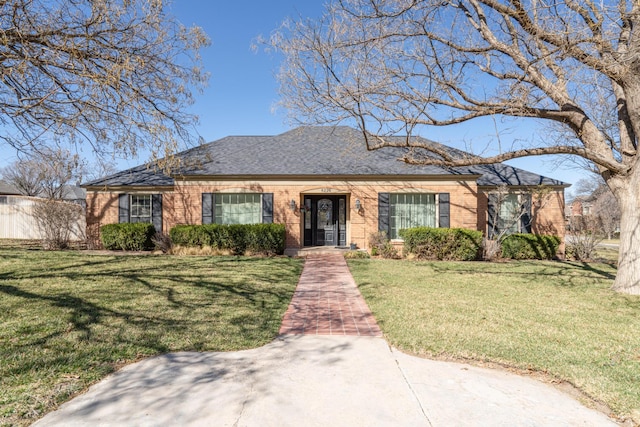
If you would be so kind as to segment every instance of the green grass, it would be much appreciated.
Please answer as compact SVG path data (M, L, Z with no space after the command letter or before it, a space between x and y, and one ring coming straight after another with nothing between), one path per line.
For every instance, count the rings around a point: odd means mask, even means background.
M491 362L518 369L538 371L572 384L588 396L609 406L617 416L640 422L640 297L616 294L609 289L616 273L612 265L569 262L518 262L496 263L464 262L419 262L384 260L350 260L349 265L359 287L388 340L392 345L411 353L428 357Z
M0 425L27 425L66 400L125 364L150 356L175 351L228 351L257 347L271 341L276 335L301 271L302 263L298 260L283 258L267 258L143 256L94 256L79 252L53 252L0 249Z

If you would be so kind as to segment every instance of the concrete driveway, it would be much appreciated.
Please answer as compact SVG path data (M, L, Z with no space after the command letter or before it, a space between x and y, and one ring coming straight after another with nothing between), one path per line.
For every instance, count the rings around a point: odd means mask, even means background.
M384 339L377 337L286 335L263 347L245 351L222 353L176 353L148 359L124 368L37 422L36 426L383 426L615 426L614 422L600 412L587 408L572 398L550 386L535 380L500 371L485 369L462 364L433 361L410 356L390 348Z

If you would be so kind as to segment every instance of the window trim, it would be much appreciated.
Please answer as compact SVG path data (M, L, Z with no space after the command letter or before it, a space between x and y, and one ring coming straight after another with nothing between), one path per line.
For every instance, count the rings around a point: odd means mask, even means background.
M133 194L129 194L129 223L148 223L153 224L153 195L145 193L141 194L131 193ZM136 197L148 197L149 203L149 210L148 221L143 221L138 220L133 222L133 218L146 218L146 216L134 216L133 212L134 208L133 198Z
M439 207L439 194L432 192L393 192L389 194L389 236L390 240L397 241L404 241L399 235L400 228L397 231L399 236L392 236L392 217L391 213L393 208L394 203L392 203L393 198L399 196L407 196L409 195L414 196L418 195L421 196L425 195L428 196L433 196L434 209L433 216L433 220L434 224L433 228L439 228L439 224L440 220L439 215L440 212ZM414 204L410 204L413 206Z
M270 192L240 191L233 191L226 189L228 190L215 192L201 192L201 224L216 224L215 220L216 216L216 202L215 204L216 195L221 194L244 194L259 195L260 211L260 223L264 224L273 223L274 215L273 213L274 193Z
M250 193L242 192L244 193L228 192L218 192L213 194L213 202L214 206L213 211L213 222L216 224L230 225L231 224L255 224L262 223L263 214L262 213L262 198L261 193ZM225 211L220 212L219 209L225 206L237 206L246 203L246 196L251 196L257 199L247 203L249 204L258 206L258 211L249 213L252 216L256 216L257 222L252 222L248 223L242 222L232 222L228 223L216 221L219 219L224 220ZM222 200L226 195L230 198L235 197L236 201L231 201L226 203ZM243 203L239 203L238 200L239 196L244 196L245 198ZM235 212L236 215L244 215L244 213ZM228 215L234 215L234 213L225 213ZM221 203L217 203L219 199Z
M424 194L435 195L435 216L435 228L450 228L451 209L450 211L451 198L449 192L425 191L416 191L414 188L407 191L378 192L378 231L387 233L387 236L390 236L390 202L392 194ZM403 242L402 238L393 238L392 241Z

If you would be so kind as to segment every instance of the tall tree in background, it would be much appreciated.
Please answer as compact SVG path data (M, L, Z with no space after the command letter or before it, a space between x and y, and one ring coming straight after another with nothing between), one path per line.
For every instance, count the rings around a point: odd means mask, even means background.
M386 145L385 136L398 133L407 134L406 146L415 146L412 136L420 133L427 126L445 126L494 115L542 119L566 133L561 137L535 146L506 150L485 158L471 156L455 158L442 151L428 156L431 147L409 150L404 160L413 163L461 166L482 163L494 163L531 155L558 154L579 156L587 161L603 178L619 202L621 211L621 238L619 264L614 289L625 293L640 294L640 239L635 238L640 231L640 171L637 148L640 127L640 2L627 0L597 2L569 0L549 2L538 0L344 0L332 2L321 20L286 22L269 41L286 56L280 75L282 102L298 120L307 123L335 123L347 120L363 131L369 149Z
M3 128L0 136L5 142L22 151L29 151L56 140L74 144L88 144L94 153L103 154L132 155L144 148L157 157L173 152L179 144L189 139L196 118L184 110L192 101L191 88L201 88L206 82L207 76L200 67L199 49L208 44L208 38L199 27L185 28L167 13L167 5L161 0L10 0L0 2L0 122Z
M44 147L40 152L23 159L18 160L0 170L0 174L5 181L17 188L20 193L26 196L35 196L50 199L63 199L65 187L73 185L82 180L85 167L78 154L71 153L68 149Z
M8 183L15 187L20 194L27 196L41 196L43 189L42 171L38 161L34 159L23 159L15 162L5 167L0 170L0 176Z
M80 159L79 155L62 148L43 147L40 152L29 157L17 160L0 171L3 179L10 184L14 185L23 195L39 197L32 201L32 208L21 212L21 215L32 216L39 232L44 249L63 249L69 247L72 240L84 240L84 210L82 206L77 204L68 202L63 200L68 187L81 179L84 169L84 165Z

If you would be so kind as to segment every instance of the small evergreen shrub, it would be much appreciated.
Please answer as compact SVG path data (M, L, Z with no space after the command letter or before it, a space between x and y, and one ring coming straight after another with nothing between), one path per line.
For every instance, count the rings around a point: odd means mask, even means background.
M229 251L238 255L247 253L267 255L282 254L285 248L285 226L281 224L235 224L231 225L211 224L204 225L180 225L173 227L170 231L170 237L173 245L188 247L209 247L223 251Z
M284 224L256 224L248 227L246 237L246 249L252 253L257 253L267 255L283 254L285 249L286 235Z
M556 236L548 235L520 234L511 234L503 239L501 243L502 251L502 257L512 259L555 259L560 243L560 238Z
M404 251L406 256L410 254L419 259L423 259L457 261L468 261L478 259L481 253L482 247L482 233L479 231L457 228L443 228L418 227L400 230L399 234L404 240Z
M122 250L131 251L150 250L154 248L153 238L155 235L155 229L153 225L148 223L120 223L118 224L110 224L102 226L100 235L103 247L108 250Z

